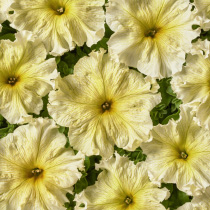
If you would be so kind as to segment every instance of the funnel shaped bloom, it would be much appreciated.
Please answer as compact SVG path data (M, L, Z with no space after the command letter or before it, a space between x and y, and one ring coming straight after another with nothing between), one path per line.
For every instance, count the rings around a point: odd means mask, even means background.
M185 61L185 53L190 51L191 45L191 41L199 35L199 31L192 31L192 25L197 23L191 13L191 6L189 6L189 0L143 0L139 1L133 0L110 0L107 9L106 20L111 29L115 32L111 37L108 43L111 53L115 54L119 61L133 67L137 67L139 71L147 75L159 78L168 77L182 69L182 65Z
M30 120L32 116L26 113L32 113L39 114L39 113L43 106L42 97L46 95L52 88L55 82L51 81L57 77L56 63L54 59L45 60L47 54L44 46L42 42L37 39L29 32L25 31L16 34L16 40L12 42L8 40L4 40L0 42L0 110L0 114L4 116L9 122L13 124L18 123L24 123Z
M194 107L197 111L197 116L200 121L202 125L207 126L205 127L210 128L210 57L204 58L204 56L200 54L201 55L195 55L193 56L189 54L187 57L186 63L186 67L183 67L183 68L182 72L180 72L174 75L171 82L173 90L177 93L177 97L179 98L185 103L189 104L189 105Z
M87 187L81 195L77 196L77 205L76 210L84 209L91 210L143 210L147 209L154 210L165 210L165 207L159 203L169 196L169 192L166 188L160 189L154 184L149 180L146 168L145 163L141 162L136 165L135 166L133 162L129 161L127 157L121 157L116 153L116 158L112 157L111 159L102 162L95 167L99 168L103 170L99 175L95 185ZM79 205L83 203L87 206L84 208L80 208Z
M11 6L11 10L14 10L14 14L9 17L11 22L12 22L11 26L19 30L23 30L23 29L31 31L36 34L42 39L45 44L47 51L51 51L51 54L56 56L61 55L66 52L74 49L75 45L82 46L86 42L87 45L90 46L96 43L103 37L104 33L104 23L105 17L103 9L104 0L33 0L13 0L14 3Z
M48 110L50 114L57 123L63 126L69 127L69 137L70 143L75 149L80 150L87 155L101 155L107 158L113 154L115 144L119 147L129 150L134 150L139 146L142 141L147 141L149 132L152 128L152 121L150 117L150 110L161 101L160 96L157 92L158 84L154 81L149 81L149 77L144 78L142 74L134 70L130 70L125 66L112 60L109 55L103 52L92 52L89 57L84 57L79 60L74 69L74 75L69 75L57 81L59 90L51 91L49 95L49 101Z
M155 126L151 132L153 139L151 142L142 144L143 151L147 156L146 162L148 163L148 169L151 180L156 182L175 183L180 190L190 194L196 195L203 191L206 187L210 185L210 175L209 177L210 169L210 131L198 126L194 119L194 115L191 108L185 106L181 106L181 119L176 122L172 120L166 125L161 125Z
M67 209L62 205L69 200L66 197L66 193L72 191L74 185L81 176L81 173L77 170L83 168L84 156L80 153L75 154L71 148L65 149L66 137L58 131L57 127L52 120L39 118L30 124L21 126L16 129L13 134L8 134L5 138L1 139L0 144L0 209L3 210L11 209L32 210L36 209L43 210L63 210Z

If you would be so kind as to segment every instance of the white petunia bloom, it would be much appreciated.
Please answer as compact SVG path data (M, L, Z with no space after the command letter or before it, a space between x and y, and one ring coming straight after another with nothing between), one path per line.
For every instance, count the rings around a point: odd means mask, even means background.
M161 96L157 93L158 85L155 80L153 80L149 77L144 78L142 74L134 70L130 69L124 65L113 61L108 54L104 54L104 50L99 52L92 52L89 57L84 57L79 60L74 69L74 75L69 75L63 78L58 79L58 90L51 91L49 95L49 101L48 110L50 114L57 123L63 126L69 127L69 136L70 144L76 149L81 151L87 155L100 155L107 158L113 154L115 144L119 147L129 150L134 150L140 145L142 141L147 141L149 138L149 132L153 126L149 111L161 101Z
M191 195L197 195L204 191L210 184L210 145L210 131L199 126L194 120L194 114L191 108L185 106L181 106L180 120L178 121L171 120L167 125L161 125L155 126L151 132L153 139L151 142L142 144L141 146L144 152L147 156L146 162L148 163L148 170L151 180L158 183L164 182L165 183L176 183L179 190L183 191Z
M65 210L64 202L68 202L66 195L67 192L72 192L73 186L81 176L81 174L78 169L82 170L85 156L78 152L76 156L71 148L65 149L66 137L58 131L58 128L53 121L48 119L39 118L27 125L22 125L15 130L13 134L9 134L0 141L0 210Z
M118 57L119 61L133 67L137 67L139 71L147 75L159 78L168 77L181 70L182 66L185 61L185 53L189 52L191 48L191 41L199 35L199 30L192 30L192 25L198 23L191 11L191 7L188 0L143 0L139 1L133 0L110 0L107 9L106 19L109 26L115 33L113 34L108 42L109 49L111 53Z
M210 129L210 72L210 59L209 55L206 59L202 54L196 55L192 55L188 54L186 61L186 65L181 72L175 74L171 80L172 88L177 95L177 97L181 99L185 104L188 104L193 107L197 112L197 116L201 124Z
M165 208L160 202L169 197L169 192L166 188L160 189L153 183L149 180L145 163L141 162L136 165L132 162L126 157L122 157L115 153L116 158L113 157L106 161L102 162L95 167L99 168L103 170L99 175L95 185L87 187L81 194L76 196L77 205L75 210L80 210L84 209L91 210L143 210L147 209L154 210L165 210ZM81 202L85 204L85 207L80 207Z
M96 43L103 37L104 33L104 25L105 17L104 12L102 7L106 1L102 0L36 0L13 0L13 4L11 6L11 10L14 10L14 14L10 15L8 19L12 22L11 26L19 30L27 30L31 31L39 36L44 42L48 52L54 56L61 55L70 50L74 49L76 45L81 46L86 42L87 46L91 47L90 46Z
M28 115L28 113L32 113L39 114L39 113L43 106L42 97L46 95L53 88L54 84L53 78L54 80L57 76L56 63L54 58L47 60L45 60L47 53L45 48L42 42L33 36L31 32L23 31L16 34L16 40L12 42L8 40L2 40L0 43L0 114L8 121L13 124L20 123L24 123L30 121L33 115Z

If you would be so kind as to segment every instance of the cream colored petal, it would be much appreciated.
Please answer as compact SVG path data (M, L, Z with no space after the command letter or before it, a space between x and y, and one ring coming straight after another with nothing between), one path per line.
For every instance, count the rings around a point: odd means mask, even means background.
M101 0L87 0L89 1L79 0L78 1L70 0L71 1L63 0L57 1L53 0L42 2L44 1L36 0L31 1L29 0L25 1L14 0L10 8L14 10L14 14L10 15L9 18L12 23L12 27L16 28L19 30L28 30L33 32L39 36L44 42L48 52L55 56L61 55L69 50L73 50L76 44L82 46L86 42L89 47L98 42L104 35L104 23L105 17L104 12L102 7L105 1Z
M209 67L210 63L208 58L205 59L202 55L192 55L188 54L186 62L187 64L185 68L184 66L181 72L174 75L171 82L173 90L176 92L178 98L179 98L185 103L187 103L202 102L209 93L210 88L209 87L209 78L210 74Z

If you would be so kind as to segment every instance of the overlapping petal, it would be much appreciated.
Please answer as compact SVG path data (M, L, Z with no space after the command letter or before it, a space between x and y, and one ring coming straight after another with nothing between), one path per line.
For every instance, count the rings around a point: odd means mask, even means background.
M186 67L183 67L183 68L182 72L180 72L174 75L171 82L173 90L176 92L178 98L180 98L184 103L189 104L189 105L194 107L194 108L197 112L197 116L201 123L203 125L209 128L210 119L209 110L209 104L210 98L209 100L210 86L210 60L209 55L206 59L202 54L197 55L193 55L193 56L189 54L187 57L186 63Z

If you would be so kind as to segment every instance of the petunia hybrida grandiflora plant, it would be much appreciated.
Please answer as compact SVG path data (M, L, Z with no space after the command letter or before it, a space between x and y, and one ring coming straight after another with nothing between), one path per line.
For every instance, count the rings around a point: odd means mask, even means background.
M81 194L77 195L75 199L77 203L75 210L80 210L84 209L91 210L143 210L147 209L154 210L165 210L165 208L160 202L169 197L170 193L166 188L159 189L158 186L150 181L148 175L146 165L144 162L138 163L136 165L126 157L122 157L115 153L115 158L113 157L96 165L96 169L101 169L103 170L99 175L95 185L87 187ZM80 207L82 202L86 207Z
M194 118L195 115L191 108L186 106L180 106L181 111L180 114L180 118L178 121L170 120L167 125L157 125L152 129L151 134L153 138L151 142L143 143L141 147L147 156L146 162L148 165L149 178L153 181L159 183L163 182L166 183L176 183L179 190L183 191L190 195L198 195L206 189L210 184L210 131L198 125Z
M98 42L104 35L104 29L105 17L104 12L102 7L106 0L13 0L10 10L14 10L14 14L12 14L8 17L10 21L13 28L20 30L27 30L31 31L39 36L43 41L47 50L51 54L56 56L61 55L70 50L74 49L76 45L81 46L86 42L87 46L91 47L90 46Z
M188 202L186 203L182 206L177 209L178 210L209 210L210 208L210 187L207 187L204 193L200 195L196 196L194 196L191 202Z
M54 83L53 79L57 77L56 63L54 58L45 60L47 53L43 43L38 39L33 36L31 32L23 31L16 34L16 39L14 42L7 40L2 40L0 43L0 113L8 122L13 124L20 123L24 123L30 121L33 115L28 115L28 113L32 113L39 114L40 110L42 109L43 105L42 97L46 95L49 91L53 89Z
M66 195L67 192L72 192L73 186L82 175L77 169L83 170L85 156L79 152L76 156L71 148L65 148L66 141L66 137L58 131L58 127L53 120L38 118L29 124L18 127L14 132L1 139L0 144L0 208L2 210L12 210L16 209L27 210L65 210L64 202L68 202Z
M108 53L106 55L104 49L99 52L91 52L89 56L81 58L75 66L74 71L74 75L69 75L63 78L57 80L57 90L50 92L48 108L49 113L58 124L69 128L69 137L70 143L76 150L80 150L87 155L100 155L106 158L110 157L113 153L115 144L119 147L132 151L139 147L142 141L147 141L149 138L149 132L153 126L150 116L150 110L161 101L161 97L157 90L159 86L156 82L149 77L144 78L142 74L137 71L130 69L123 64L118 63L112 60Z
M179 98L186 104L193 107L196 111L198 119L202 126L210 128L210 59L209 55L206 59L202 54L196 55L192 55L188 54L186 61L186 65L181 72L175 74L171 80L172 88Z
M176 72L181 71L183 63L185 62L185 53L189 52L191 48L191 41L199 35L199 31L192 30L192 24L198 24L198 22L191 11L191 6L188 0L122 0L109 0L106 16L107 23L115 33L113 34L108 42L110 52L121 62L133 67L137 67L140 72L153 77L161 78L170 76Z

